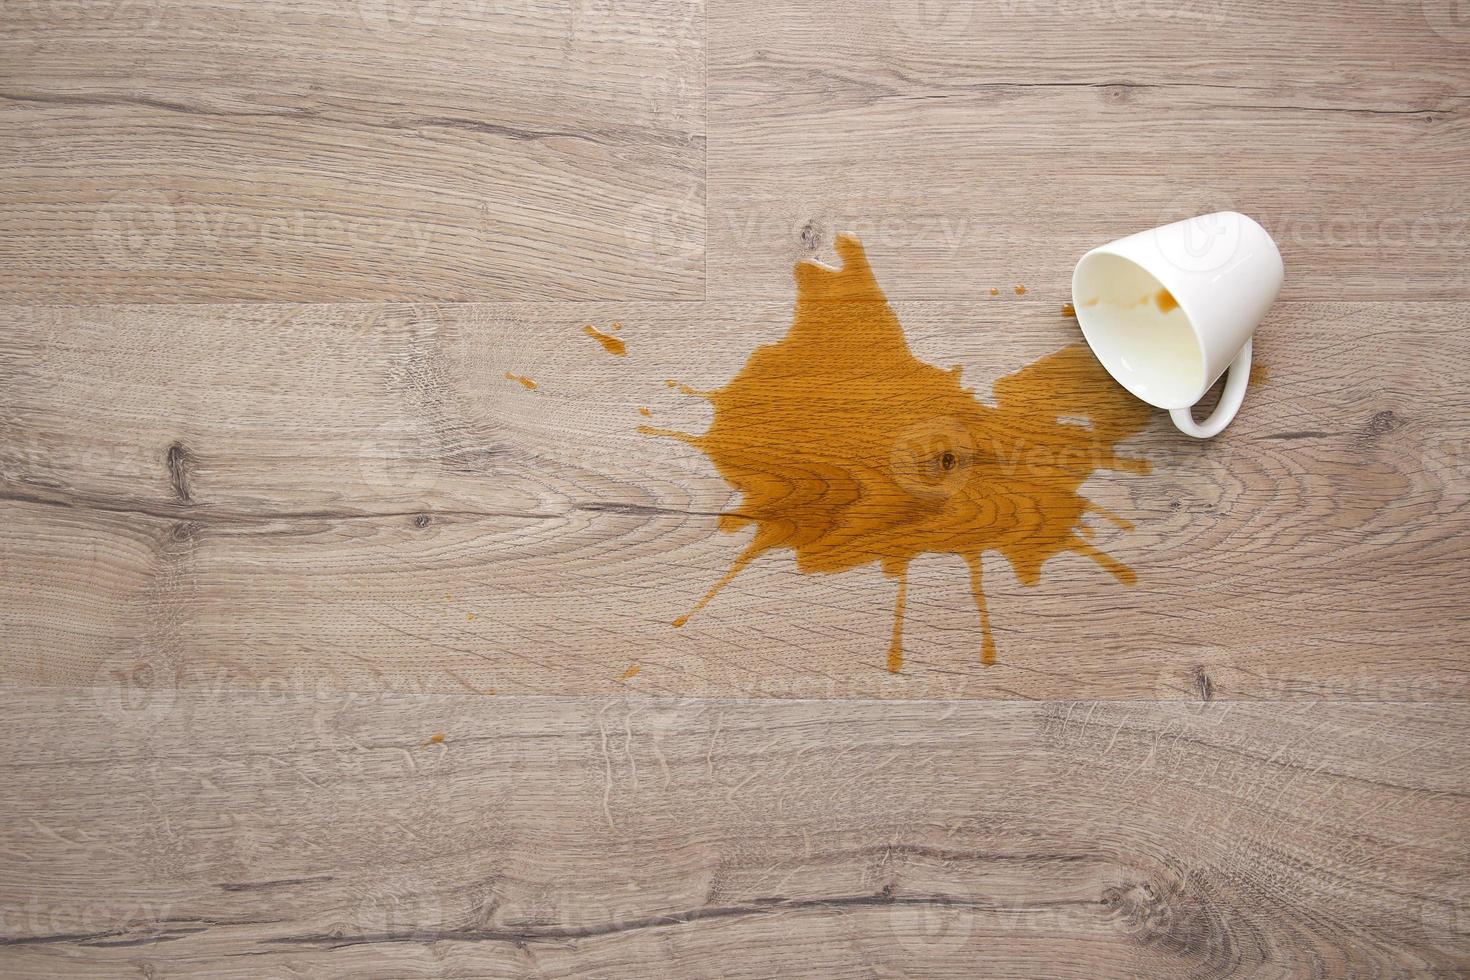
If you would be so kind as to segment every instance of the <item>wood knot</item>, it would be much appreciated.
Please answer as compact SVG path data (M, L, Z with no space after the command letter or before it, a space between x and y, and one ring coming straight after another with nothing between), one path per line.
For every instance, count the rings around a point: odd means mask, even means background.
M1213 682L1202 667L1196 667L1194 671L1194 676L1195 684L1200 696L1200 700L1204 701L1208 701L1212 700L1214 691Z
M176 441L167 448L165 460L171 486L177 499L182 502L192 502L191 478L195 459L191 451L181 442Z
M1374 414L1368 421L1366 428L1368 433L1374 435L1382 435L1393 431L1401 427L1405 423L1389 409Z
M1148 882L1138 882L1125 886L1112 886L1105 889L1102 895L1102 902L1127 932L1146 942L1155 940L1168 933L1172 919L1171 909L1165 895Z
M177 521L170 525L168 532L169 541L174 544L188 544L193 542L198 536L202 528L200 523L192 521Z
M413 519L414 526L421 529L428 527L431 523L431 517L426 514L418 514Z
M1124 84L1110 84L1102 87L1101 92L1101 100L1107 105L1119 105L1127 103L1131 98L1131 86Z
M1180 878L1157 882L1143 881L1104 889L1102 903L1110 909L1113 917L1133 941L1165 950L1175 955L1210 964L1219 964L1219 973L1230 972L1221 961L1228 959L1229 937L1233 931L1215 910L1206 892L1199 891L1200 879L1186 872Z
M809 251L816 251L820 244L821 236L821 231L815 219L811 219L804 224L800 232L800 240L805 249Z

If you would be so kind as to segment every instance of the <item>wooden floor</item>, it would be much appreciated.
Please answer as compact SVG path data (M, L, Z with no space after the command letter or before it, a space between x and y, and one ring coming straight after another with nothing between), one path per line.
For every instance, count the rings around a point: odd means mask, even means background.
M792 2L633 0L64 0L5 4L0 45L0 946L0 976L1156 977L1470 976L1470 23L1455 2ZM681 630L672 626L726 570L751 535L716 526L740 498L696 446L638 433L644 422L700 433L712 410L666 382L714 390L791 326L796 261L833 261L836 234L859 236L918 358L962 372L983 399L995 380L1081 338L1062 308L1074 262L1091 244L1222 207L1252 213L1281 244L1287 285L1257 338L1258 370L1237 423L1208 444L1184 439L1161 413L1123 447L1151 472L1094 474L1086 496L1134 525L1095 524L1095 544L1138 573L1128 588L1081 555L1054 557L1033 586L993 554L983 565L1000 662L984 667L967 571L955 555L922 557L909 571L903 672L885 669L897 585L877 567L803 575L787 551L762 556ZM589 324L626 346L620 357L583 331Z

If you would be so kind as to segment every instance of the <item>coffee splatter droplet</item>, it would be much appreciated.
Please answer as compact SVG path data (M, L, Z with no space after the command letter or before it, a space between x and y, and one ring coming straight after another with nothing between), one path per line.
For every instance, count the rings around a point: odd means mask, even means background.
M584 333L595 339L610 353L618 357L626 356L626 343L620 339L598 330L590 324L584 327Z

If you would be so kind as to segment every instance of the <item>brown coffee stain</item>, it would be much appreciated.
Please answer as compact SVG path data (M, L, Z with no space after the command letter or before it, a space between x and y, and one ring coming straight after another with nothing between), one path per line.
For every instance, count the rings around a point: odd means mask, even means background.
M638 432L680 440L705 452L726 481L743 496L737 510L720 515L718 527L729 534L751 526L755 533L724 575L673 625L682 626L756 559L770 550L791 549L801 573L838 573L873 564L898 583L887 669L900 672L908 566L922 554L954 554L965 561L981 630L981 660L994 664L996 649L983 589L982 554L994 550L1007 558L1023 585L1037 585L1045 561L1068 552L1085 556L1125 584L1134 582L1134 572L1090 543L1084 518L1090 514L1127 528L1127 522L1081 497L1080 487L1098 468L1146 474L1148 462L1117 455L1115 445L1145 426L1150 409L1117 386L1081 344L1048 355L993 384L997 407L986 406L961 384L961 368L942 369L915 358L857 239L838 236L839 270L803 261L794 268L798 289L793 325L783 340L757 349L731 383L710 393L668 383L709 400L715 412L707 432L699 435L642 425Z
M634 663L625 670L619 679L625 681L633 678L641 671L641 664Z
M647 417L651 417L653 413L648 407L645 406L638 409L640 415Z
M529 378L507 371L505 374L505 379L517 382L527 389L533 390L537 388L537 382Z
M1177 308L1179 304L1177 300L1166 287L1144 295L1128 302L1123 302L1111 300L1106 301L1106 305L1125 310L1131 310L1141 306L1151 304L1155 305L1161 314L1166 314ZM1084 307L1092 307L1104 302L1100 297L1092 297L1082 303Z
M442 744L445 740L446 737L444 733L440 732L430 736L428 740L424 743L426 746L432 744Z
M1024 295L1026 292L1026 287L1018 283L1014 288L1014 292L1018 295Z
M1065 302L1062 306L1061 311L1064 316L1074 318L1076 317L1076 310L1074 304L1070 302Z
M1267 364L1259 361L1254 361L1251 368L1248 378L1248 384L1257 385L1264 382L1269 376L1270 372Z
M1000 289L993 287L989 289L989 294L992 296L998 296L1000 293Z
M624 341L607 333L598 330L590 324L583 327L585 334L595 339L610 353L618 357L626 356L626 345ZM615 325L615 329L621 329L620 325Z

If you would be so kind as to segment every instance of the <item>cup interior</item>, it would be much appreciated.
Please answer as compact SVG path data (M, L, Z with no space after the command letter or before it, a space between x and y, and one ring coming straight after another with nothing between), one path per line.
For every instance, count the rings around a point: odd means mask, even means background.
M1096 356L1114 378L1137 397L1160 408L1172 409L1192 405L1205 390L1205 356L1189 317L1172 292L1146 269L1125 257L1097 251L1083 258L1076 271L1073 283L1073 301L1080 327Z

